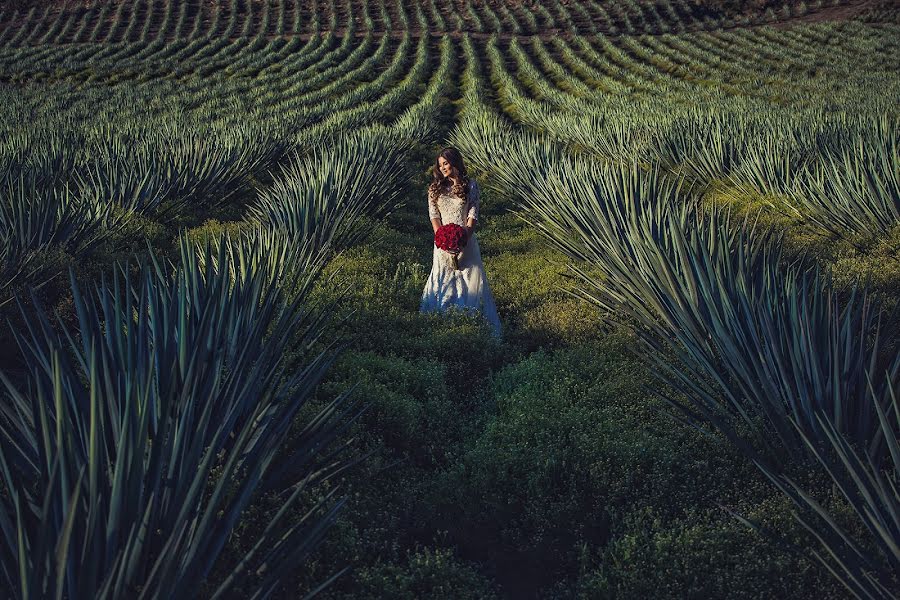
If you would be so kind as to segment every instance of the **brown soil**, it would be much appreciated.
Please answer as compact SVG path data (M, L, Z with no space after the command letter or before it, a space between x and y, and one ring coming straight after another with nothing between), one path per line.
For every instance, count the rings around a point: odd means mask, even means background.
M873 0L864 0L856 3L840 6L823 8L817 11L809 13L805 15L776 23L772 26L779 28L786 28L801 23L815 23L837 21L851 20L876 4Z
M786 28L799 24L849 20L874 7L896 5L900 0L857 0L840 6L826 7L801 16L762 24L779 28ZM457 39L466 33L473 38L486 38L496 34L500 39L511 39L515 37L530 37L535 36L545 39L560 37L569 39L579 34L570 29L544 28L537 34L517 34L510 32L446 31L430 30L423 34L438 37L449 36ZM47 0L50 4L58 6L62 10L70 10L113 3L113 0ZM295 34L277 35L267 35L268 40L280 37L298 37L306 40L314 34L305 32ZM388 35L401 38L403 30L384 31L377 28L380 23L376 23L375 35ZM15 5L19 2L27 2L31 0L0 0L0 8ZM423 32L420 28L412 27L408 32L414 37L422 36ZM495 4L498 0L467 0L475 4ZM333 31L339 36L346 35L346 27L338 27ZM753 27L758 25L732 25L724 28L729 29ZM213 5L214 0L199 0L196 4ZM518 3L528 6L534 6L534 0L525 0ZM503 0L507 7L517 3L513 0ZM359 38L365 35L364 31L358 29L356 34ZM620 34L623 35L653 35L649 33ZM256 4L266 0L246 0L251 3ZM449 10L442 10L446 18L449 14ZM569 4L572 0L560 0L565 4ZM254 15L254 21L259 21L259 15ZM393 6L393 2L389 2L388 6Z

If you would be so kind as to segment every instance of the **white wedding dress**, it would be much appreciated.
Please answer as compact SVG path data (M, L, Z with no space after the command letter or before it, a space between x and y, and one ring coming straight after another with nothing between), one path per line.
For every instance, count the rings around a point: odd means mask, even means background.
M431 312L444 311L453 307L481 313L491 327L493 334L499 338L501 332L500 321L492 294L487 281L477 239L473 233L458 256L459 271L453 268L450 255L434 246L432 268L422 295L420 306L420 312ZM475 181L469 179L468 201L448 192L443 192L433 201L429 196L429 219L440 218L442 224L454 223L464 227L468 218L478 219L480 207L480 191Z

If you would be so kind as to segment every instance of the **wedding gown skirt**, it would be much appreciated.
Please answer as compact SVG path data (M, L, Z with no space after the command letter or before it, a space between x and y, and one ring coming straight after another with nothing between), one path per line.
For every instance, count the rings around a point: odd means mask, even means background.
M459 270L454 270L449 255L435 246L434 250L432 268L422 296L420 308L422 312L444 311L452 307L481 312L491 327L495 336L500 336L500 321L492 294L486 278L477 238L474 233L458 257Z
M491 327L494 336L499 337L502 332L496 306L486 276L477 238L473 233L458 256L458 271L453 268L450 255L434 246L432 268L422 295L420 306L420 312L442 312L452 308L480 312ZM444 194L434 201L430 201L429 216L433 218L440 216L443 224L455 223L463 227L468 216L477 219L480 207L480 194L474 179L470 184L468 202L449 194Z

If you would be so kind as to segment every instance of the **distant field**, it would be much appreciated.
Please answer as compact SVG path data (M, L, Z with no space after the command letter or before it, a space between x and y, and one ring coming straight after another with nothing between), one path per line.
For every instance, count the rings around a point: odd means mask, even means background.
M31 2L8 0L1 2L2 22L24 43L128 42L178 39L199 33L214 36L240 37L296 35L330 31L356 30L429 32L434 35L463 32L525 35L590 34L620 35L650 33L674 33L799 20L808 21L843 19L860 16L881 19L898 11L894 3L881 0L829 0L814 2L778 2L769 0L630 0L623 2L596 0L539 2L514 0L415 0L368 2L357 0L239 0L216 2L200 0L177 2L162 0L99 0Z
M671 0L433 0L20 2L0 0L0 584L13 597L176 597L303 597L325 582L325 598L890 598L900 596L900 462L900 7L884 1L803 2ZM434 251L425 193L435 156L446 144L458 147L483 191L477 234L505 332L497 342L476 315L421 315L417 307Z

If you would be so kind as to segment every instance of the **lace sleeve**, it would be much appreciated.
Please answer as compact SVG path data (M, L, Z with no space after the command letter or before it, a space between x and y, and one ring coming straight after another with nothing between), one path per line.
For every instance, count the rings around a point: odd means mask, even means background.
M428 201L428 207L429 219L437 219L441 218L439 207L438 209L436 198L433 198L429 192L427 195Z
M480 205L480 190L475 180L470 180L469 198L469 207L467 216L467 220L471 218L477 221L479 217Z

